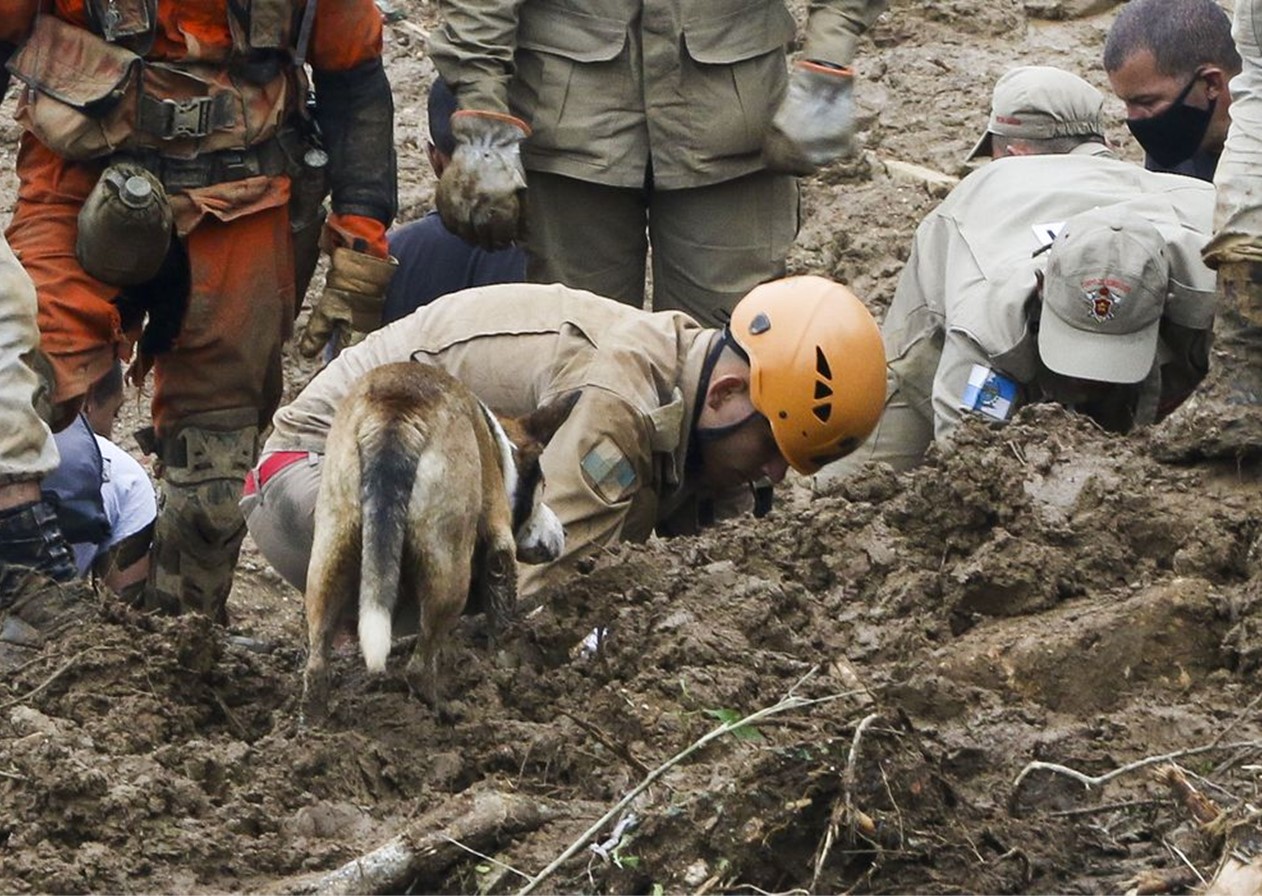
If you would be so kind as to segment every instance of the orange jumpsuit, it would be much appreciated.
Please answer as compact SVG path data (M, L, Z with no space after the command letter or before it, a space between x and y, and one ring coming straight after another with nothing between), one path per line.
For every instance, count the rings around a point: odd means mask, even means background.
M171 433L183 419L221 411L256 411L259 426L265 425L281 398L281 350L296 314L294 264L289 227L290 177L282 174L250 177L172 193L177 232L188 254L191 282L188 309L172 350L155 358L154 424L159 437ZM137 334L121 332L119 311L111 301L120 290L86 274L74 253L79 210L107 164L109 156L72 162L55 154L28 130L22 137L17 162L20 192L7 237L37 286L42 346L53 362L57 378L56 401L73 403L119 357L129 357ZM162 0L157 6L152 46L141 54L146 62L228 64L234 47L228 0ZM383 24L372 0L320 0L313 18L306 60L315 71L344 72L381 57ZM334 240L384 258L386 221L355 214L337 214L337 193L327 231ZM0 0L0 43L21 46L33 26L41 0ZM42 13L90 29L88 0L56 0ZM292 0L295 22L301 18L303 0ZM295 96L291 116L304 98Z

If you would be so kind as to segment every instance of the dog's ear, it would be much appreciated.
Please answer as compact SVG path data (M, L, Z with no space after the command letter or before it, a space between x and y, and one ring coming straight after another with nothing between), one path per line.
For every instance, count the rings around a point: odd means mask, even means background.
M545 446L555 433L567 419L581 396L581 390L575 390L537 409L521 421L526 432L532 439Z

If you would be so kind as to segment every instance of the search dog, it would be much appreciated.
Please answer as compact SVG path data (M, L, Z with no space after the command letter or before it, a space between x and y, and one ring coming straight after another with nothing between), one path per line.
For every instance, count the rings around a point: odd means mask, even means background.
M382 673L392 644L393 623L402 598L417 603L420 631L404 674L410 690L439 711L439 652L470 598L487 613L493 635L509 624L516 609L516 562L547 563L560 556L565 539L560 521L542 500L541 453L577 403L579 392L570 393L521 418L499 418L459 381L437 366L403 361L374 368L358 380L337 411L329 432L316 507L315 531L305 595L309 653L304 675L303 720L317 722L328 716L329 656L338 626L357 611L360 649L369 670ZM349 603L357 589L358 608Z

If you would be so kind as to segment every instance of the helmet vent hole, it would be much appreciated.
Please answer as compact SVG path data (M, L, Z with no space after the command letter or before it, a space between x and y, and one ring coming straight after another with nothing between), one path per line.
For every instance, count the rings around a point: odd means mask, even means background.
M831 369L829 364L827 358L821 348L817 345L816 352L816 367L818 375L827 381L832 379Z
M815 381L814 397L817 401L831 397L833 395L833 391L829 385L822 381Z
M758 313L751 321L749 327L749 331L751 335L758 335L768 331L771 327L771 323L769 317L764 313Z
M832 403L816 405L812 410L813 414L823 423L827 423L831 415L832 407Z

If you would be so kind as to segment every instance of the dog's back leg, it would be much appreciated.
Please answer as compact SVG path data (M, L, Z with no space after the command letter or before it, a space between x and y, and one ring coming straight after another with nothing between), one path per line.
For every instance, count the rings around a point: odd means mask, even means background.
M360 577L359 551L362 520L355 511L318 514L305 600L309 647L304 677L301 723L317 724L327 717L329 690L329 661L333 639Z
M420 623L417 642L404 672L412 696L421 696L438 714L443 715L439 671L440 659L447 637L457 622L466 601L469 582L469 565L472 552L471 538L452 541L440 540L427 546L418 544L414 546L419 562L411 579L420 608Z

